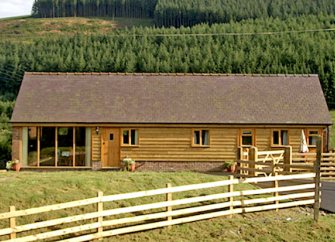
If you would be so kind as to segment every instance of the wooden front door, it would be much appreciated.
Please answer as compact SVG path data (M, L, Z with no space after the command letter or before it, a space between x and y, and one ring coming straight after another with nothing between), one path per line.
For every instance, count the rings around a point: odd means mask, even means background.
M102 166L105 167L120 167L120 129L118 128L103 128L102 135Z

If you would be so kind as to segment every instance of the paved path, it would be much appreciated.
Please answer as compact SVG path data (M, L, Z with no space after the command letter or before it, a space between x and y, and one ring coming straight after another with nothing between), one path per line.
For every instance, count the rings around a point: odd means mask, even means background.
M321 209L334 213L335 213L335 182L331 182L321 181L322 185L321 189L322 193L321 196ZM294 180L290 181L280 181L279 184L281 186L286 186L295 185L303 183L310 183L313 181L311 180ZM273 182L261 182L263 183L258 183L257 185L263 188L266 188L273 187ZM232 173L224 172L214 172L212 173L205 173L208 174L222 176L237 175Z

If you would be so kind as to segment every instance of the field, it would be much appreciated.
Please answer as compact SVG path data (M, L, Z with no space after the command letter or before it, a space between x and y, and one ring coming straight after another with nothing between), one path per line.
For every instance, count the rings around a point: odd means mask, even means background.
M105 195L161 188L165 187L165 183L172 183L173 186L208 182L221 180L227 178L190 172L178 173L165 173L143 172L139 173L117 172L56 172L44 173L22 172L18 173L12 172L6 173L0 173L0 192L1 196L0 213L8 211L9 205L15 205L17 209L22 209L76 200L96 196L98 190L103 191ZM335 237L335 216L324 214L320 219L320 223L315 223L312 217L312 210L308 207L282 209L278 212L271 211L238 215L234 215L233 218L224 217L175 226L170 230L165 228L107 238L103 241L334 241ZM33 215L21 219L20 223L26 223L30 220L39 221L58 215L67 216L71 214L87 212L83 207L75 209L69 209L65 212L56 211L51 214ZM174 194L174 199L193 196L222 192L222 188L213 188L199 191ZM112 207L116 206L121 207L130 206L138 203L138 199L130 199L117 204L107 205ZM164 196L159 195L152 198L141 198L147 203L164 200ZM258 188L249 185L238 186L237 190ZM0 221L0 227L8 226L7 221Z
M47 36L54 37L61 35L72 35L78 33L92 34L103 33L109 33L117 29L121 29L141 26L145 27L149 27L153 26L153 20L149 19L121 18L96 17L86 18L55 18L43 19L15 17L13 18L0 19L0 40L19 40L26 41L32 39L36 39Z

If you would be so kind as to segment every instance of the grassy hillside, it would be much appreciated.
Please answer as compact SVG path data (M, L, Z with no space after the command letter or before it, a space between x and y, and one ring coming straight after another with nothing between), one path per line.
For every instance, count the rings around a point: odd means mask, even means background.
M149 19L121 18L107 18L109 17L101 18L96 17L88 18L60 18L46 19L24 18L14 17L16 18L0 19L0 40L20 40L25 42L29 40L48 36L52 36L56 37L60 35L68 34L72 35L78 33L92 34L97 33L109 33L118 29L123 29L126 27L130 28L133 27L149 27L153 26L153 20Z
M64 202L96 196L98 190L104 191L104 195L115 194L160 188L164 188L166 183L170 183L174 186L217 181L227 179L224 177L214 176L190 172L178 173L165 173L143 172L139 173L117 172L58 172L50 173L9 172L0 174L0 192L1 196L0 213L7 212L10 205L15 205L17 209L22 209ZM330 241L334 241L335 237L335 217L330 215L321 216L319 224L312 220L311 208L300 208L284 209L279 212L271 211L240 215L234 215L233 218L223 217L175 226L171 230L165 229L158 229L107 238L104 241L216 241ZM96 210L96 206L84 206L46 214L33 215L18 219L18 224L23 224L32 221L39 221L57 216L65 217L74 214L80 214ZM118 202L105 203L103 208L108 209L118 207L132 206L140 202L145 203L159 202L165 199L165 195L159 195L152 198L148 197L136 199L130 199ZM174 199L185 198L195 196L201 196L211 193L219 193L227 191L226 188L213 188L173 194ZM238 185L234 190L256 189L249 184ZM0 229L8 225L7 221L0 220ZM156 209L155 211L164 211L164 209ZM53 229L59 229L63 226L58 226ZM48 230L40 228L40 232ZM287 218L292 219L287 222ZM96 222L89 220L86 222ZM133 216L135 214L127 214Z

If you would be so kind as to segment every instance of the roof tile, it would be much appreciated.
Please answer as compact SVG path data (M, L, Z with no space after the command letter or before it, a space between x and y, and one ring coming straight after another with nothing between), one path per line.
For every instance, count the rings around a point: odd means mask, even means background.
M43 123L144 123L178 123L201 124L321 124L333 124L326 104L318 77L298 76L273 76L255 75L249 76L231 74L227 77L222 74L217 76L206 73L201 74L149 73L75 73L26 73L17 100L11 121L18 123L22 122Z

